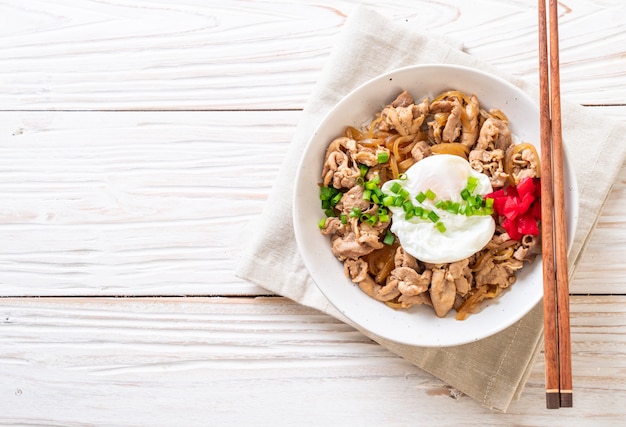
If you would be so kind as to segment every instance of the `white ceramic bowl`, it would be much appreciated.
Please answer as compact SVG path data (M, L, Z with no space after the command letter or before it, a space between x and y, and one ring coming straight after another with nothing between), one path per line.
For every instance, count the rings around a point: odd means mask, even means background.
M528 264L519 272L516 283L500 296L484 304L482 310L461 321L454 319L454 309L444 318L438 318L429 306L417 306L407 310L394 310L366 295L344 275L343 264L331 254L330 238L321 234L317 224L324 215L320 207L319 190L324 153L329 143L349 125L359 127L373 119L375 112L379 111L402 91L407 90L419 101L425 96L433 97L445 90L454 89L476 95L484 108L499 108L508 116L512 133L521 141L531 142L539 149L539 108L523 91L499 78L471 68L447 65L422 65L402 68L382 75L367 82L350 93L331 110L311 137L301 159L294 189L294 226L297 243L307 269L321 291L342 314L361 327L381 337L400 343L419 346L453 346L480 340L498 332L518 321L541 301L543 292L541 259L537 258L532 264ZM567 164L567 152L565 152L565 169L568 234L571 242L578 207L576 181Z

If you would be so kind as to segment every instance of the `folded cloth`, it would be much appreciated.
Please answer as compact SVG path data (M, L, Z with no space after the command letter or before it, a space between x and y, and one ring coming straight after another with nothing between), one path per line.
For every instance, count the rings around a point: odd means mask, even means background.
M324 297L308 274L298 253L291 220L293 183L302 151L309 138L326 113L351 90L362 83L384 72L408 65L432 63L458 64L477 68L505 78L538 99L537 86L505 74L439 39L418 33L404 25L396 23L366 8L358 7L348 18L321 76L303 112L296 132L267 203L272 209L265 209L242 253L236 269L237 276L307 306L315 308L349 323ZM409 346L388 341L362 330L364 334L393 352L430 373L489 408L505 412L513 398L519 397L542 343L543 319L541 303L520 321L498 334L471 344L444 348L428 348ZM580 207L573 243L569 249L569 272L573 273L606 198L624 161L626 144L617 143L626 133L626 126L605 118L579 106L562 102L563 135L567 158L577 177L579 187Z

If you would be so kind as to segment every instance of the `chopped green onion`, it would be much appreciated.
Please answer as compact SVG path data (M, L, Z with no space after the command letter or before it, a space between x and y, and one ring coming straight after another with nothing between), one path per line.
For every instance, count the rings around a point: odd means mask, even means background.
M364 178L367 173L369 169L369 167L363 164L359 164L360 177L363 178Z
M321 186L320 189L320 195L321 205L323 209L329 209L334 207L340 200L343 195L340 191L332 187L328 186Z
M332 196L332 191L331 187L330 187L322 186L324 187L320 187L320 199L323 200L327 200L331 198Z
M385 235L384 240L383 238L383 243L387 245L392 245L395 241L395 236L388 230Z
M466 188L470 193L474 191L476 188L478 184L478 178L471 176L469 178L468 176L468 181L466 187Z
M463 200L468 200L469 196L470 198L470 193L466 188L461 191L461 196Z
M390 206L394 205L394 202L396 198L392 196L387 196L382 199L382 204L385 206Z
M380 222L389 222L390 217L389 216L388 214L382 214L378 216L380 217L379 218Z
M374 225L378 222L378 216L373 214L370 214L362 213L359 218L362 222L364 222Z
M390 190L392 192L398 194L402 187L398 182L395 182L391 185Z
M402 188L399 193L399 196L404 199L408 199L410 195L408 191L406 189Z
M357 207L353 207L349 215L349 216L353 218L362 216L361 215L361 209Z
M414 217L415 215L415 211L410 209L410 210L405 211L405 219L408 220Z
M335 217L336 215L334 211L335 210L330 209L326 209L324 212L327 217Z
M490 208L492 208L494 203L494 199L492 198L486 198L485 201L485 207Z
M485 207L483 211L485 215L492 215L494 212L494 208L492 207Z
M408 178L409 177L405 174L407 173L400 173L397 178L399 180L407 180Z
M402 205L404 211L406 212L414 210L415 207L414 206L411 202L410 200L406 200Z
M372 193L371 196L370 200L374 203L376 204L380 204L380 200L377 194L376 193Z
M461 205L457 202L454 202L450 201L447 203L446 210L449 212L456 214L458 214L460 206Z
M396 197L394 200L394 206L397 207L401 207L403 204L403 199L400 197Z
M424 213L424 209L422 207L418 206L414 208L414 211L416 216L422 218Z
M436 208L441 209L445 209L447 205L447 203L445 201L441 200L439 200L435 205Z
M318 223L318 227L321 229L324 229L325 227L326 222L326 218L322 218Z
M436 198L436 195L432 190L428 189L426 193L426 198L432 201L433 200Z
M380 177L381 176L377 175L375 177L370 180L366 182L365 181L364 187L371 190L375 189L380 182Z
M427 216L428 216L428 220L429 219L434 223L438 222L440 218L439 217L434 211L430 211Z
M347 215L343 214L342 214L340 218L342 224L347 224L348 220L348 219Z
M423 203L426 199L426 194L425 194L422 192L421 192L415 197L418 202Z
M437 222L435 225L439 232L443 233L447 230L446 229L445 225L441 222Z
M364 190L362 198L364 200L371 200L371 190L366 190L368 189Z
M386 163L389 159L389 154L386 152L381 152L379 153L378 154L378 163Z

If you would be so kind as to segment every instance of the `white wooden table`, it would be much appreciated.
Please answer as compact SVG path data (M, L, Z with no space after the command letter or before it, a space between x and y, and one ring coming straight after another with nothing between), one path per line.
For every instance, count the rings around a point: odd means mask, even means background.
M242 243L237 238L248 221L260 213L307 98L354 2L203 0L4 1L0 2L0 298L0 425L49 426L117 425L121 426L266 425L625 425L626 409L626 167L621 172L571 286L571 297L575 408L552 411L545 410L543 357L539 358L520 401L514 402L506 414L493 413L377 345L346 325L234 277L233 270ZM537 79L536 2L530 0L473 2L448 0L409 2L381 0L364 3L399 21L408 20L427 31L462 40L468 53L530 80ZM562 97L626 121L626 4L621 0L563 0L561 24Z

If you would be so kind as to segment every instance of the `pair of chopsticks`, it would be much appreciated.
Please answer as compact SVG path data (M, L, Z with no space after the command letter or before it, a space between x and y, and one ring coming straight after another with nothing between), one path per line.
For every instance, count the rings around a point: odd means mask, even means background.
M540 95L541 161L542 244L544 301L544 343L546 386L546 405L548 409L573 406L572 393L571 353L569 311L569 298L567 260L567 239L565 215L561 120L557 0L549 0L549 42L547 36L546 13L546 0L539 0L539 61ZM548 62L548 47L550 53Z

